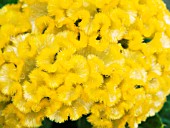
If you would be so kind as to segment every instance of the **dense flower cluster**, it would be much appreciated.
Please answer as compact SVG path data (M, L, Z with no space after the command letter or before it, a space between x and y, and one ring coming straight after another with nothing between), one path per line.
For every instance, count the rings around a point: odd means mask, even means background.
M0 109L0 124L5 128L9 128L40 127L42 120L46 117L60 123L68 120L68 116L72 120L77 120L84 114L90 114L88 120L95 128L122 128L128 124L130 128L134 128L148 117L153 115L160 110L167 96L170 92L170 14L161 0L20 0L16 5L7 5L0 10Z

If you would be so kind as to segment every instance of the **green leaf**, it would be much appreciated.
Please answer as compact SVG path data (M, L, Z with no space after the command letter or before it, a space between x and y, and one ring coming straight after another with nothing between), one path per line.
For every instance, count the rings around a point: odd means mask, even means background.
M3 7L3 4L0 3L0 8Z
M163 107L160 112L153 117L148 118L145 122L141 122L143 123L139 125L139 128L170 128L170 94L167 98L167 103L166 101Z
M39 128L52 128L53 122L51 121L47 118L45 118L42 123L42 126Z
M80 128L92 128L92 125L88 122L87 121L87 116L89 115L85 116L84 116L77 121L77 127Z
M166 4L167 7L170 11L170 0L163 0Z
M165 125L164 128L170 128L170 94L167 98L167 101L164 105L160 112L158 113L161 118L161 120L164 124Z
M10 4L17 3L18 0L0 0L0 8L7 4Z
M141 123L138 128L164 128L164 126L159 115L157 114L153 117L149 117L146 121Z

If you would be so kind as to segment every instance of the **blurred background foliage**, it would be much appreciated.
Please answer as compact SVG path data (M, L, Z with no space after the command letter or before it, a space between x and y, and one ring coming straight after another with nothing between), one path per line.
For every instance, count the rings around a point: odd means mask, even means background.
M160 112L158 113L153 117L149 117L146 121L141 123L139 126L139 128L170 128L170 94L167 98L167 101L164 105L164 106ZM61 124L53 122L46 118L44 120L42 123L43 125L39 128L92 128L92 125L89 123L88 123L86 119L88 115L86 115L77 121L71 121L69 120L64 123L61 123ZM0 7L2 7L6 4L10 4L17 3L17 0L0 0ZM164 0L168 9L170 10L170 0Z
M168 9L170 10L170 0L163 0L166 4Z
M19 0L0 0L0 7L4 6L6 4L18 3L16 2Z

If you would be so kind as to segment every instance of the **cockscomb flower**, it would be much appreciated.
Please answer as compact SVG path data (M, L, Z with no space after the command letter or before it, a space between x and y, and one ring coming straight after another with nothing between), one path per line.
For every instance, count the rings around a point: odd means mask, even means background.
M146 120L147 117L155 115L162 107L167 95L170 94L170 13L166 8L165 4L160 0L61 0L20 0L17 4L7 5L0 9L0 108L0 124L5 128L37 127L41 126L44 118L48 118L53 121L61 123L69 119L76 120L89 113L88 120L95 128L124 128L127 123L130 128L137 128L138 124Z

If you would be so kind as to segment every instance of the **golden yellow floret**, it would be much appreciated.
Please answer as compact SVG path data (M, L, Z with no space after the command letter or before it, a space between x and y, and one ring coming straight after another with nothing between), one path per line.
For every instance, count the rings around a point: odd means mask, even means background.
M160 110L166 100L166 96L170 94L170 22L170 14L162 0L63 0L20 0L17 4L6 5L0 9L0 127L11 128L27 128L40 127L44 118L48 118L53 121L60 123L64 122L69 119L76 120L89 113L87 120L92 124L94 128L124 128L127 123L130 128L137 128L140 123Z

